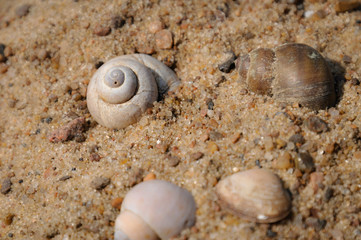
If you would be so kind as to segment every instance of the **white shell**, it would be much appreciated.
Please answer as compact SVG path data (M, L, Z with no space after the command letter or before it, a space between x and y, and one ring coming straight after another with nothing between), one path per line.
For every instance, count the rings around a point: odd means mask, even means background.
M196 205L193 197L190 192L176 185L166 181L158 180L151 180L139 184L129 191L123 201L120 214L117 218L115 224L115 240L140 240L149 239L153 240L158 239L168 239L177 235L184 229L193 226L195 222L195 217Z
M234 174L225 178L218 183L216 187L216 192L222 204L234 213L248 220L263 223L269 223L276 222L286 217L289 213L291 209L291 202L289 194L285 190L279 177L270 171L262 169L253 169Z
M174 72L165 65L156 59L150 56L142 54L134 54L132 55L126 55L114 58L107 62L98 69L92 78L89 84L87 94L87 103L89 111L96 121L100 124L109 128L117 129L124 128L138 121L143 112L153 104L158 98L158 93L162 95L169 90L173 92L180 82Z

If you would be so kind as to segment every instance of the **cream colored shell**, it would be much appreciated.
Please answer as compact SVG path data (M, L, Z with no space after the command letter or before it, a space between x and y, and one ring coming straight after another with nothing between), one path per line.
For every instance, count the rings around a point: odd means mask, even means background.
M234 213L248 220L263 223L269 223L276 222L284 218L289 214L291 207L291 202L289 194L285 190L279 177L270 171L262 169L253 169L234 174L225 178L218 183L216 187L216 192L222 204Z
M87 94L87 103L89 111L95 120L100 124L109 128L116 129L124 128L138 121L144 111L148 108L152 106L153 102L157 100L158 94L162 95L169 91L174 91L180 83L175 73L165 65L156 59L150 56L142 54L134 54L117 57L108 61L98 69L92 78L89 84Z
M184 229L193 226L195 222L195 217L196 205L193 196L186 190L176 185L166 181L158 180L151 180L139 184L129 191L123 201L120 214L115 221L115 229L114 240L143 240L148 239L152 240L161 239L168 239L177 235Z

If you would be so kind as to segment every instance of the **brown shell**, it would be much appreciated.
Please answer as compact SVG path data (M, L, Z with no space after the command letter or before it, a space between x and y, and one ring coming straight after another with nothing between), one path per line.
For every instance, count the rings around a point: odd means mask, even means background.
M276 222L286 217L289 213L291 209L291 200L287 191L283 188L282 183L278 176L267 170L261 169L253 169L234 174L225 178L218 183L216 187L216 193L222 205L229 210L237 215L250 221L265 223L269 223Z
M313 48L304 44L290 43L279 46L272 50L262 48L254 50L249 53L249 57L242 57L241 61L245 59L244 63L240 63L239 72L241 79L246 82L249 89L255 93L272 95L281 102L292 103L297 102L304 106L308 107L315 110L324 109L335 105L336 97L333 77L324 58Z

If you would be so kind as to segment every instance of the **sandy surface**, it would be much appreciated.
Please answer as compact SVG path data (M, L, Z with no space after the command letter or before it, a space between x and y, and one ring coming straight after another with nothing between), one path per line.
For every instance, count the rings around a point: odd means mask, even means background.
M361 239L361 133L361 88L355 79L361 80L361 17L360 8L347 12L335 13L335 1L306 1L298 5L281 1L229 1L223 0L205 1L84 1L0 0L0 43L12 48L5 63L0 63L0 180L2 192L0 196L0 239L113 239L114 221L120 210L111 204L114 199L125 196L128 190L151 172L158 178L170 181L189 190L194 196L198 206L196 227L183 231L179 239ZM245 90L245 85L239 82L237 71L223 73L217 69L232 50L238 57L258 47L274 47L286 42L305 43L319 50L329 61L337 81L338 101L334 108L317 112L294 104L286 106L269 97L259 96ZM139 122L122 130L114 131L97 124L86 109L86 87L98 64L120 55L140 52L147 52L172 67L182 82L181 89L154 105L152 110L145 113ZM274 224L259 224L246 221L221 209L215 194L215 185L219 180L235 172L258 166L270 169L281 177L292 196L292 211L288 218ZM81 138L61 143L50 143L48 135L77 117L86 117L89 127ZM283 169L273 163L286 152L296 159L298 147L311 153L319 181L311 177L312 173L303 173L291 165ZM172 34L174 43L171 49L161 49L156 44L152 27L159 19ZM316 116L327 123L329 130L319 133L310 130L306 123L309 116ZM96 190L93 180L109 177L111 183L101 190ZM306 142L297 146L288 139L295 134L301 134ZM112 29L105 37L95 29L100 27ZM15 10L29 3L28 13ZM197 160L193 159L199 151L203 156ZM124 19L123 26L113 19Z

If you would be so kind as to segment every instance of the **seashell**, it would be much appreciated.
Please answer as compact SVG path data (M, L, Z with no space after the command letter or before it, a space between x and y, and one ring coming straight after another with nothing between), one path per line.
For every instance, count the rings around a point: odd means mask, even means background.
M152 106L153 102L157 100L158 95L162 95L169 91L174 91L180 83L179 79L173 71L165 65L153 57L143 54L135 54L131 55L126 55L114 58L105 63L96 71L89 84L87 92L87 104L89 111L95 120L100 124L109 128L116 129L124 128L138 121L144 111L148 108Z
M290 103L297 102L305 106L314 110L324 109L335 105L336 99L336 95L333 77L328 67L326 60L322 57L320 53L308 45L295 43L287 43L273 49L261 48L256 49L238 59L237 66L241 80L247 84L248 89L258 94L268 95L274 97L281 102Z
M289 213L291 209L291 202L290 195L285 190L279 177L270 171L262 169L253 169L234 174L225 178L218 183L216 187L216 193L222 205L237 215L250 221L262 223L269 223L276 222L286 217Z
M193 226L195 222L195 217L196 205L193 197L190 192L176 185L166 181L158 180L150 180L137 185L127 193L123 201L120 214L115 221L115 229L114 240L142 240L147 239L151 240L162 239L168 239L177 235L184 229Z

